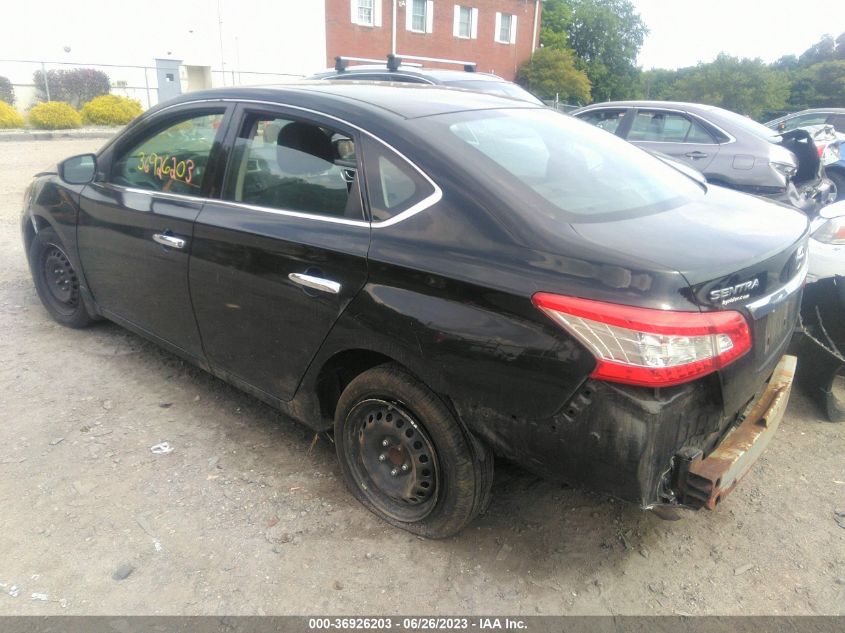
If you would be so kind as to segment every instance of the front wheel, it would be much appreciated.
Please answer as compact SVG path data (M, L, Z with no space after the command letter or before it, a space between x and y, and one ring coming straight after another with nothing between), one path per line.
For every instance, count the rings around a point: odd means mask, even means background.
M838 171L833 171L826 174L829 179L833 182L836 188L836 196L835 201L839 202L845 200L845 173Z
M65 248L53 228L44 228L35 235L29 248L29 261L35 287L40 300L52 318L63 325L74 328L84 328L94 321L85 306L80 293L80 285L78 275L66 253Z
M484 508L489 500L493 474L493 456L473 440L441 399L423 384L397 365L386 364L367 371L355 378L344 390L337 406L334 425L336 448L344 480L355 497L373 513L393 525L427 538L444 538L459 532Z

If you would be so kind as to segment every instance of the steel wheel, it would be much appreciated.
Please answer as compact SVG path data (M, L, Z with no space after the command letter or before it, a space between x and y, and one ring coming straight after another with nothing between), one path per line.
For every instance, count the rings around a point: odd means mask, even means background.
M400 521L411 522L422 520L430 513L436 504L438 491L438 462L435 447L422 425L402 406L382 399L369 399L358 403L348 414L342 439L350 457L350 467L357 484L371 502L379 511Z
M66 254L57 245L51 244L43 251L40 272L51 301L57 310L71 314L78 308L80 299L79 294L79 283L78 278Z

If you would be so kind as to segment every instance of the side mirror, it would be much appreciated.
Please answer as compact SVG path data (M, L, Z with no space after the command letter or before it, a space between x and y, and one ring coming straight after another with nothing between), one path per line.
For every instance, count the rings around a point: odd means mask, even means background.
M58 168L58 174L61 180L69 184L82 185L92 182L96 173L96 156L93 154L84 154L71 157L59 163Z

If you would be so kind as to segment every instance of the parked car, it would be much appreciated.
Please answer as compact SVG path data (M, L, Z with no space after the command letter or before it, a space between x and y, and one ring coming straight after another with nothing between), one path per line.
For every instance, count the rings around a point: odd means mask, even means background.
M685 162L704 174L710 183L788 203L811 215L835 198L835 186L824 175L816 148L809 133L800 129L778 133L741 115L716 107L698 104L656 101L602 102L573 111L572 115L617 135L641 147L655 150Z
M731 492L775 433L788 399L796 362L784 353L795 325L806 271L807 218L790 208L700 183L618 138L554 111L490 95L431 87L317 83L274 90L228 89L189 93L147 111L97 152L67 159L29 184L23 202L22 233L37 294L56 322L79 329L104 316L278 408L316 431L332 431L343 478L357 500L387 522L428 538L455 534L487 506L496 453L541 474L580 484L641 505L713 509Z
M825 124L832 125L838 133L845 134L845 108L815 108L801 111L783 116L768 122L765 125L770 128L780 132L790 131L796 128Z
M381 81L428 85L439 85L476 91L510 98L537 105L543 105L542 101L520 86L494 74L477 72L473 63L418 57L412 59L438 61L442 63L457 63L465 68L461 70L437 69L424 68L420 64L408 61L388 54L386 63L375 60L362 60L369 63L350 66L348 62L358 60L362 58L337 57L334 70L330 70L313 75L308 79L315 80L348 81Z

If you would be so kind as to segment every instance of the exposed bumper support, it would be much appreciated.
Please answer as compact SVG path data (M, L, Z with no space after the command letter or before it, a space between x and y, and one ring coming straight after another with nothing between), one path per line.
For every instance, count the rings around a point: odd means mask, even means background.
M751 406L744 420L730 431L706 458L700 453L682 465L677 481L684 505L713 509L732 491L762 453L776 431L786 409L796 369L796 360L794 356L785 355L778 364L764 392Z

